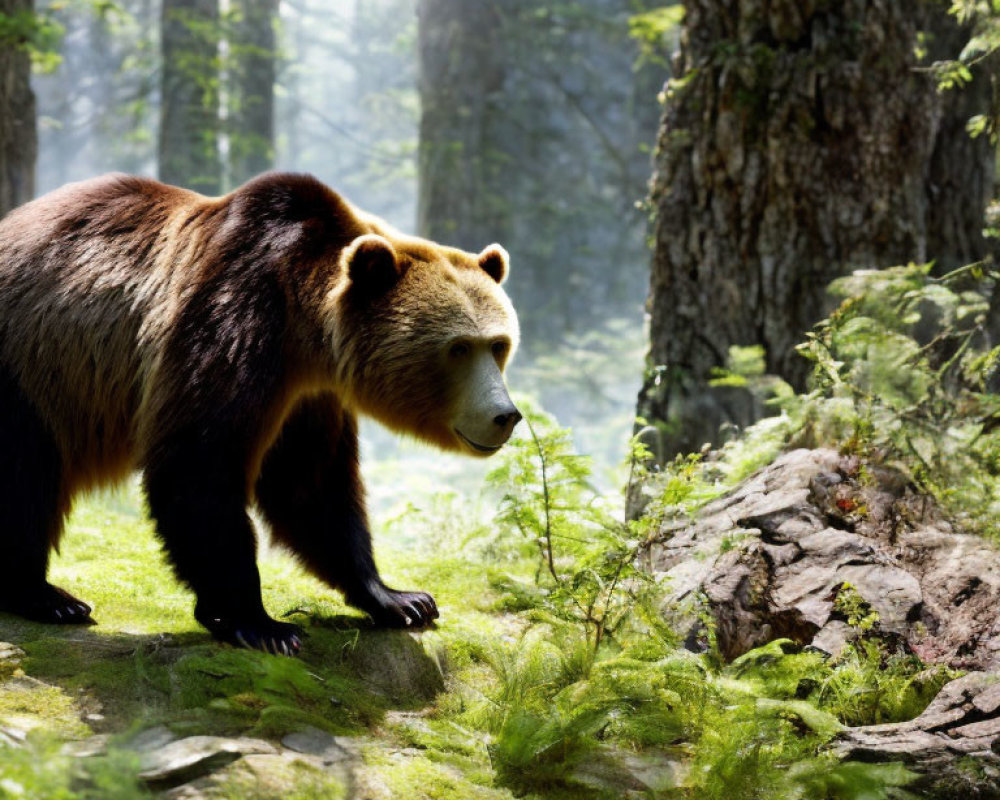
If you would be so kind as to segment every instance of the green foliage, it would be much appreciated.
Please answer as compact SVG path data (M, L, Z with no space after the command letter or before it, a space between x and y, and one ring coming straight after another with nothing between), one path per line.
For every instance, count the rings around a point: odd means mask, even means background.
M900 763L876 764L853 762L836 763L831 760L821 759L794 765L790 770L790 776L801 788L800 797L817 798L828 800L919 800L918 796L904 790L917 777Z
M904 719L917 714L951 674L937 674L933 680L913 672L916 662L888 661L877 645L861 648L836 661L803 651L788 641L773 642L747 654L724 668L712 668L710 659L677 650L673 641L648 634L615 653L602 652L586 674L573 667L574 645L558 637L557 629L542 625L507 643L483 643L477 657L490 666L496 682L479 704L466 712L465 721L490 732L489 752L498 781L518 792L578 788L582 765L613 758L613 753L653 747L687 765L683 779L663 797L734 798L840 798L889 797L888 788L906 785L914 776L894 765L837 764L822 748L842 727L839 712L850 725ZM587 644L577 640L576 650L590 651Z
M752 379L764 376L766 369L764 348L759 345L744 347L734 345L730 348L727 368L717 368L713 370L714 376L709 385L716 386L724 386L747 387Z
M113 749L105 755L79 760L67 754L58 740L49 735L31 735L23 748L0 745L0 800L140 800L153 797L142 785L138 777L139 765L135 754Z
M569 450L568 433L535 409L527 409L528 435L511 448L490 480L505 490L496 524L525 545L522 552L537 587L509 575L493 584L504 593L506 610L518 612L527 625L517 637L472 643L470 668L486 667L487 687L464 697L462 722L488 732L488 750L497 781L518 793L568 792L568 796L603 796L592 780L593 764L614 764L618 753L653 749L684 765L662 798L896 798L914 776L897 765L838 764L823 747L844 726L907 719L917 715L954 672L927 669L918 659L893 655L873 634L878 618L848 585L841 588L837 609L860 638L834 660L783 640L759 648L726 665L712 652L699 656L683 651L656 609L654 587L629 574L628 589L612 599L603 639L592 613L615 587L615 578L633 566L638 543L651 532L651 519L668 526L672 517L683 521L702 504L723 491L752 467L746 451L736 443L711 460L700 454L679 458L657 477L657 496L647 508L648 518L629 525L618 523L589 487L587 464ZM796 427L786 414L778 426L772 421L760 438L769 444L785 441ZM634 446L633 477L646 478L642 446Z
M606 636L614 634L626 619L647 578L635 565L640 543L634 536L635 528L613 518L609 506L590 483L590 460L573 452L569 430L557 428L553 419L529 405L522 405L529 436L512 440L499 467L489 474L489 480L505 490L495 522L501 531L507 529L538 549L537 581L546 588L544 611L557 619L582 625L587 639L598 650Z
M192 729L202 728L209 719L215 727L224 726L236 731L248 729L258 735L278 735L307 725L328 729L333 728L325 713L330 707L330 697L336 691L299 660L273 658L254 652L235 650L227 650L206 656L192 655L179 660L175 670L180 689L174 699L177 706L187 711L184 715Z
M682 22L684 14L684 6L678 2L650 9L634 15L629 20L629 34L640 46L640 64L652 63L669 68L669 54L664 44L668 36L675 31Z
M0 47L15 47L23 49L30 53L35 66L42 71L51 71L60 63L58 50L64 31L63 27L48 15L30 10L20 10L9 14L0 12Z
M912 719L922 711L946 682L960 676L958 672L945 667L929 667L913 656L891 653L876 639L860 638L846 648L833 663L833 669L825 675L811 697L820 707L834 715L845 724L854 726Z
M962 51L954 58L936 62L930 67L942 91L964 87L973 80L973 69L978 66L984 67L985 76L992 84L991 106L987 113L975 115L968 122L967 129L972 136L988 135L994 145L1000 138L1000 95L997 90L996 55L1000 47L1000 5L992 0L952 0L950 11L961 23L971 29L972 34Z
M801 425L799 437L838 444L873 460L887 461L902 470L919 489L936 497L955 518L972 529L995 536L1000 532L1000 399L994 391L1000 348L990 346L987 328L995 276L976 263L939 278L930 275L930 265L911 265L879 271L860 271L834 282L830 290L845 298L841 306L814 330L798 350L814 363L814 393L785 401L785 406Z
M834 602L833 611L845 618L849 626L863 632L871 631L879 621L879 614L863 598L854 586L845 582L838 589Z

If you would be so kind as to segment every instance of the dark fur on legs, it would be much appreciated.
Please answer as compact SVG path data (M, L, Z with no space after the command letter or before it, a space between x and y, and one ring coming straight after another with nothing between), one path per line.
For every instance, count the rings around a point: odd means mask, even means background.
M195 616L220 642L291 655L300 649L302 631L296 626L271 619L263 607L253 527L247 513L247 470L269 415L276 413L280 368L282 297L265 277L258 283L224 272L191 299L167 347L166 357L175 363L166 372L174 381L167 393L185 413L179 415L171 408L162 408L160 431L148 456L143 478L150 509L176 575L196 594ZM228 291L244 300L240 327L224 332L204 323L206 318L226 326L232 320L212 318L211 308L219 294ZM239 358L231 358L229 350L234 339L239 343ZM199 360L191 361L192 344Z
M243 503L241 487L233 481L234 465L224 463L219 450L179 447L172 457L162 459L155 469L148 469L145 479L150 508L170 559L179 578L194 590L196 597L195 617L217 639L234 645L286 654L297 653L301 644L301 632L296 626L275 621L265 611L262 603L254 532ZM236 478L240 475L237 463Z
M9 373L0 366L0 512L0 610L11 612L35 621L63 624L92 624L91 608L65 591L48 583L46 577L50 548L58 543L69 502L63 488L61 454L52 437Z
M439 614L431 594L392 590L382 582L374 562L358 462L357 424L353 416L341 408L333 394L325 394L303 400L285 423L277 440L266 456L256 488L258 505L270 524L275 538L299 557L311 572L332 586L342 589L348 602L367 612L377 624L395 627L423 627L432 624Z

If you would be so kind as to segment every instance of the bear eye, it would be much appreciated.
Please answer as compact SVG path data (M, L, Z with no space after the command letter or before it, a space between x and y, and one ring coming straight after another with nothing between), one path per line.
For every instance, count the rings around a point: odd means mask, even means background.
M466 356L470 351L470 347L468 343L464 342L458 342L449 347L449 355L454 358L460 358Z
M502 362L506 357L509 349L508 343L504 341L496 341L492 343L491 348L492 353L495 359Z

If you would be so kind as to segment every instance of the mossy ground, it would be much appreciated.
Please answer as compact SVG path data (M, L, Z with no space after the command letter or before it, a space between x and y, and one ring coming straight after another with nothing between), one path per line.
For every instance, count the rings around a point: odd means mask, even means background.
M135 488L78 500L50 571L51 580L92 605L96 626L64 628L33 623L0 614L0 641L12 642L26 652L19 669L0 691L0 726L32 730L26 750L0 746L0 798L23 796L39 798L111 797L94 788L100 770L135 774L136 760L126 758L129 739L143 729L163 723L180 735L246 735L279 740L284 734L310 726L364 741L362 777L371 797L454 798L512 796L494 786L486 748L474 735L444 720L420 731L394 717L398 713L435 716L447 659L462 661L460 641L473 634L481 636L508 624L489 610L493 602L486 571L467 564L458 554L437 558L414 558L414 543L376 542L385 579L394 585L419 587L433 592L443 615L439 630L418 634L373 630L362 615L343 604L339 595L308 576L289 555L263 545L260 560L265 605L274 616L301 624L308 634L300 658L290 659L220 646L192 619L193 596L173 578ZM341 778L304 769L267 781L245 767L231 772L215 791L219 797L323 798L345 796ZM93 763L84 781L71 759L59 754L58 744L97 733L111 734L112 758ZM122 797L143 796L144 790L132 779L130 792Z

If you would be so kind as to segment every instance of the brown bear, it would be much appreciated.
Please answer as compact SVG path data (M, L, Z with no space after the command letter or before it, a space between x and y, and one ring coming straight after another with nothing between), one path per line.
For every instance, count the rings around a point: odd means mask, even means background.
M496 244L475 255L402 234L358 209L309 175L267 174L220 198L209 198L148 179L117 174L66 186L19 208L0 221L0 609L48 623L91 623L90 607L46 581L47 565L75 493L120 480L138 468L159 536L177 575L196 595L195 616L219 641L288 654L300 648L300 630L270 618L262 606L254 530L247 509L255 503L276 541L288 547L312 572L384 626L428 626L439 614L429 593L390 590L375 569L358 462L357 413L446 449L477 455L493 454L507 440L520 417L507 393L502 372L519 339L515 313L501 286L508 270L507 254Z

